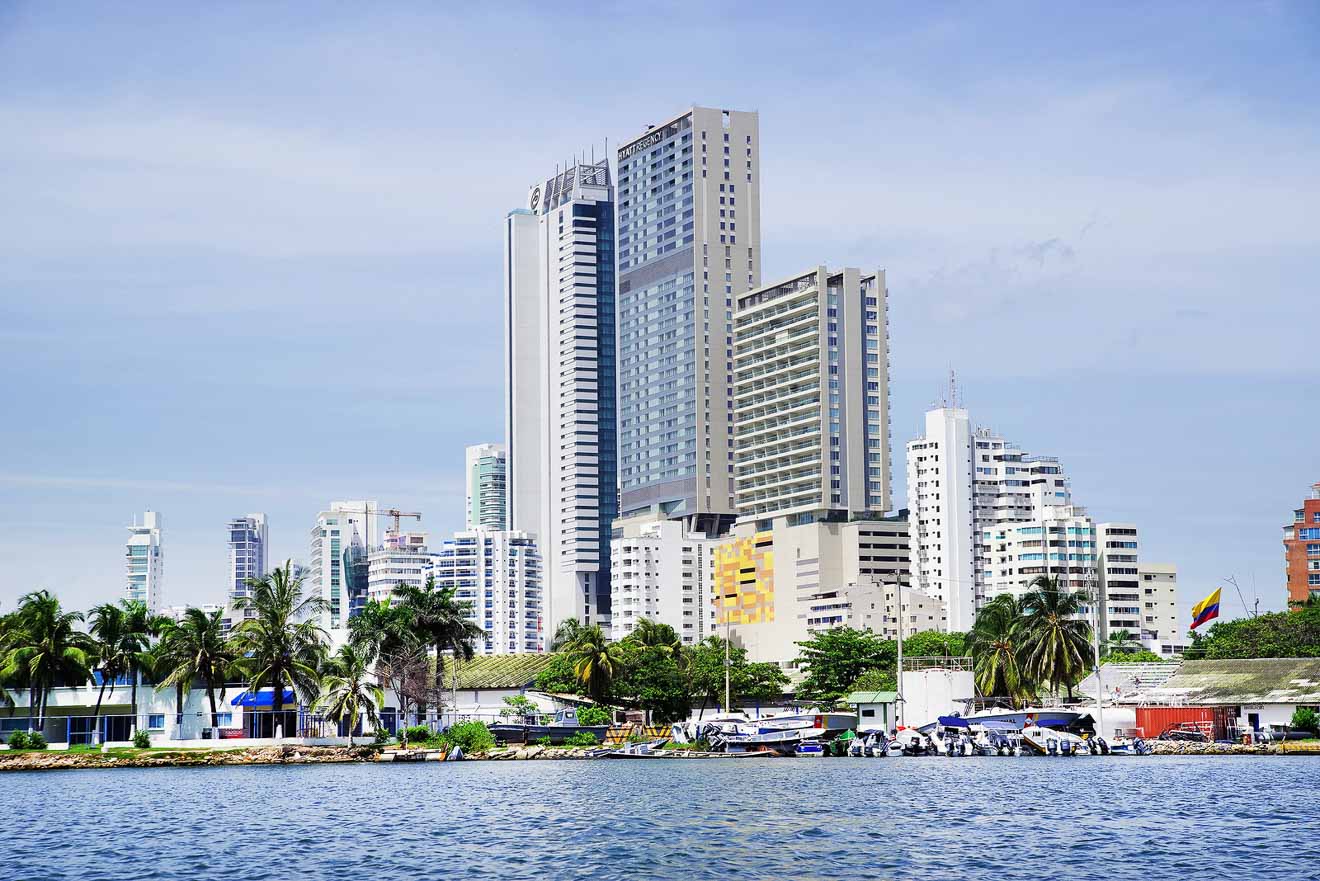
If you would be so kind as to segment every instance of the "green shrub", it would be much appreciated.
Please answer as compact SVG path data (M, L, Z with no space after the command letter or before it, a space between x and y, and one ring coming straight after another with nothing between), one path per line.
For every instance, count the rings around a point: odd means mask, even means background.
M384 746L389 744L393 739L391 734L387 730L383 729L376 729L373 733L375 746Z
M594 733L583 731L574 734L567 738L564 742L566 746L581 747L591 747L598 746L600 742Z
M133 744L136 749L147 749L151 747L150 737L147 731L143 730L137 730L133 737Z
M432 740L435 736L429 727L422 725L413 725L405 728L403 734L403 740L409 744L420 743L426 743Z
M549 735L545 735L535 740L535 745L546 746L550 746L554 743L552 739Z
M590 726L608 725L611 718L610 712L605 708L598 706L588 706L578 710L577 715L578 724Z
M27 732L16 730L11 733L7 742L9 747L15 750L26 749L30 748L30 739Z
M1320 716L1313 708L1300 706L1296 708L1291 721L1291 727L1296 729L1314 732L1320 731Z
M458 746L466 753L473 753L485 751L493 748L495 744L494 737L484 723L479 721L472 721L455 724L446 731L445 739L451 744Z
M33 732L28 735L28 748L35 750L45 750L48 746L48 742L43 733L39 732Z

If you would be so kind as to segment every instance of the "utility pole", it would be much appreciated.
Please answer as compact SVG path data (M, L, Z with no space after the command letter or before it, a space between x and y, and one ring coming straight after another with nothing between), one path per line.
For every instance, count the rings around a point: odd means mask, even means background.
M896 716L896 727L902 727L904 718L903 709L904 699L902 693L903 656L903 599L901 575L897 575L895 583L897 592L898 624L897 631Z
M1249 610L1253 618L1258 616L1258 611L1259 601L1257 598L1253 606L1249 607L1236 580L1235 576L1230 575L1223 580L1231 584L1234 588L1244 609Z

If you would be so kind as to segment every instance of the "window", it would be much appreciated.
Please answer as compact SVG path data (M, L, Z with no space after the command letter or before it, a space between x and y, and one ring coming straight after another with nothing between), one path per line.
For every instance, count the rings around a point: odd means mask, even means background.
M152 714L148 716L147 728L152 731L163 731L165 727L165 714Z

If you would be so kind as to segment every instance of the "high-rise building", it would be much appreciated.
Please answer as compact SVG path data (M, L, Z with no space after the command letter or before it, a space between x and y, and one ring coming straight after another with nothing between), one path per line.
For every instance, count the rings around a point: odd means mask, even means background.
M135 522L128 527L130 534L126 548L126 599L144 603L150 612L157 613L164 605L162 577L163 573L163 556L161 518L158 512L145 511L140 525Z
M427 547L427 534L417 532L395 532L391 529L386 529L383 545L367 550L367 599L376 602L390 600L394 591L399 585L423 588L432 569L432 556Z
M752 112L693 107L623 143L618 152L619 461L620 509L626 514L657 506L665 516L687 518L689 531L717 535L735 516L730 388L733 382L733 310L735 297L760 285L761 261L758 115Z
M1036 578L1043 576L1057 579L1060 589L1070 591L1086 590L1094 597L1096 589L1096 526L1083 508L1076 506L1046 506L1035 520L1008 522L982 528L980 541L986 549L986 558L979 573L985 584L985 597L987 601L1005 593L1020 598L1031 590ZM1094 621L1094 611L1089 600L1083 613L1089 620Z
M1179 614L1176 565L1164 563L1139 563L1138 568L1142 591L1142 617L1141 640L1145 648L1164 657L1182 654L1190 643L1186 636L1188 628Z
M1096 524L1095 533L1097 555L1096 576L1101 600L1100 639L1103 643L1114 633L1124 631L1137 641L1143 638L1144 603L1139 572L1140 543L1136 524L1107 522Z
M507 484L506 480L507 464L506 452L503 445L486 443L467 447L465 451L466 495L466 525L468 529L482 528L507 529Z
M234 607L237 601L251 595L248 579L260 579L267 571L268 526L265 513L255 513L231 519L228 524L228 538L229 562L227 590L228 598L225 621L227 628L256 615L256 609L247 609L241 612Z
M911 538L911 573L913 588L945 603L950 630L968 631L974 619L976 605L974 555L976 544L972 499L971 431L967 410L954 406L931 409L926 413L924 436L907 444L907 489Z
M367 550L377 545L377 501L333 501L326 511L320 512L310 535L309 593L322 599L326 605L321 623L332 635L346 627L354 604L365 602L367 586Z
M475 646L479 654L518 654L544 651L542 564L535 539L525 532L478 529L455 533L452 539L444 541L434 557L433 566L436 588L455 590L455 599L469 604L471 620L485 631L485 638Z
M985 428L972 429L967 412L952 399L927 412L924 435L907 444L908 503L913 529L913 587L947 603L950 630L969 630L977 607L994 596L983 573L989 569L991 550L981 542L989 527L1040 520L1045 508L1071 505L1069 482L1056 458L1029 454Z
M882 515L890 505L887 295L883 270L866 275L853 268L834 273L824 267L736 296L733 329L733 410L735 427L735 502L740 521L778 517L814 519L864 514Z
M548 631L570 618L608 628L610 611L610 528L617 511L617 472L614 193L607 159L590 164L577 164L531 189L527 208L510 212L506 224L506 439L508 454L508 528L534 536L544 559Z
M683 523L649 512L618 519L612 544L612 593L611 638L618 642L634 631L639 621L644 618L673 627L684 645L694 645L714 633L714 608L711 582L713 548L720 539L687 532Z
M1301 507L1294 510L1292 523L1284 527L1284 537L1287 601L1290 607L1295 607L1312 598L1320 597L1320 483L1312 484L1310 497L1304 500Z
M808 627L813 630L834 626L845 626L859 630L868 630L885 639L896 640L899 635L899 602L902 609L902 633L904 637L923 631L946 631L944 602L904 586L900 594L899 583L876 576L864 576L857 582L845 586L832 601L823 602L808 620Z

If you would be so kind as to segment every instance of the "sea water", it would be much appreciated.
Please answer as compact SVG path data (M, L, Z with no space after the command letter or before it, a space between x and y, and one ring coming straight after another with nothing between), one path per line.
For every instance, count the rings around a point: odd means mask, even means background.
M327 765L55 771L0 774L0 879L362 879L488 878L493 879L908 879L1152 879L1171 878L1303 879L1320 877L1320 757L928 758L883 759L743 759L620 761L525 761L392 765Z

